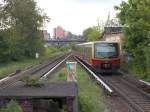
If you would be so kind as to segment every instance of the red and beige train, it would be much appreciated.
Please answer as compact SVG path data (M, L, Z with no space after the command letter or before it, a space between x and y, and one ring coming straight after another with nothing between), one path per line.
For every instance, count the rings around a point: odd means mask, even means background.
M97 72L102 73L110 73L117 72L120 67L120 48L118 43L116 42L97 41L93 42L89 42L80 44L77 45L77 53L78 57L90 64Z

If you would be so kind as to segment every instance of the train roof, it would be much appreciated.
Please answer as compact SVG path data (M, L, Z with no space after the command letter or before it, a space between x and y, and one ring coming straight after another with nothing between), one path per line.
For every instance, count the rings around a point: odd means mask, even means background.
M78 46L91 47L92 47L93 42L85 42L87 43L77 44L77 46Z
M89 42L78 44L76 45L78 46L91 47L92 47L93 44L98 43L118 43L114 41L107 42L109 41L92 41L94 42Z

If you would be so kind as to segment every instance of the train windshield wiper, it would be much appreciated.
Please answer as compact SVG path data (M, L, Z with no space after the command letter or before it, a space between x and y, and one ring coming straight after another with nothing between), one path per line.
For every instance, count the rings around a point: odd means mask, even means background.
M118 56L108 56L108 58L116 58Z

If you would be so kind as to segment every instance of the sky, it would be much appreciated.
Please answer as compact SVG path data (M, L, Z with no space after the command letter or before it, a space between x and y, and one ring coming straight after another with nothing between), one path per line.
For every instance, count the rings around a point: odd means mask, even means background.
M45 10L44 11L51 19L49 23L47 24L45 24L45 28L43 29L47 29L53 36L53 28L59 25L60 26L64 28L65 30L70 31L74 34L80 35L86 28L91 27L98 24L98 17L101 24L102 20L104 22L106 21L109 13L110 11L110 17L113 18L115 17L116 13L114 9L114 6L120 4L122 0L35 0L37 1L37 5L41 8Z
M70 31L75 34L80 35L78 34L82 34L83 30L84 30L87 28L98 24L98 17L101 24L102 20L104 22L106 21L109 13L110 11L110 17L113 18L115 17L116 13L115 9L114 11L114 6L120 4L122 0L36 0L39 7L41 7L47 14L51 19L50 23L45 25L46 29L51 33L52 36L53 28L59 25L60 26L62 26L65 30Z

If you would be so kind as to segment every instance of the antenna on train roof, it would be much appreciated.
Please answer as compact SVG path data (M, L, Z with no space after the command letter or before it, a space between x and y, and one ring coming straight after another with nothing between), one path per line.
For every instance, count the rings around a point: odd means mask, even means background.
M109 25L110 17L110 12L109 10L107 20L105 24L105 26Z

